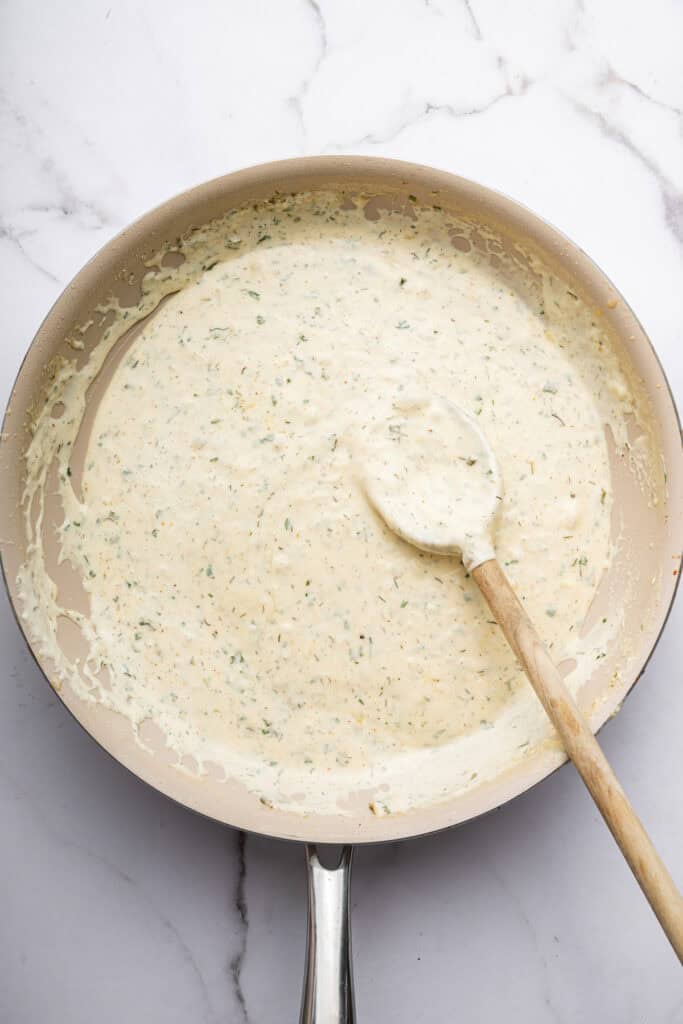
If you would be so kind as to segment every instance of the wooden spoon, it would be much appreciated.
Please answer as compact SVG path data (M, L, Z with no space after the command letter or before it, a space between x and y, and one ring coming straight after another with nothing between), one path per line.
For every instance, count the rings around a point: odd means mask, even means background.
M434 553L460 555L466 568L475 580L576 767L677 954L683 963L683 899L625 794L612 769L495 556L492 538L496 515L503 499L503 485L496 459L477 421L451 402L441 398L404 400L393 404L386 419L379 417L365 434L370 441L364 461L363 485L369 500L392 530L416 547Z

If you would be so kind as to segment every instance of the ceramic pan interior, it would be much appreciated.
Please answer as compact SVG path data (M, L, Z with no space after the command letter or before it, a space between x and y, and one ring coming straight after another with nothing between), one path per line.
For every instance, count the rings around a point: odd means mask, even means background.
M266 164L214 180L172 199L134 223L111 242L76 276L47 316L23 361L6 413L0 457L0 548L6 583L20 626L24 628L16 584L16 572L25 555L26 540L20 506L24 474L24 454L29 440L28 411L44 398L50 363L55 357L82 358L97 340L97 328L87 332L85 354L68 347L66 340L74 328L89 321L96 306L114 294L125 304L135 300L146 259L196 226L205 224L244 202L268 198L275 194L332 187L439 205L444 211L482 224L494 231L508 249L519 245L538 256L570 284L604 321L617 348L642 380L651 402L668 479L668 497L663 506L652 510L624 481L615 480L623 539L612 571L636 578L636 594L626 610L624 627L633 651L629 669L616 684L612 678L617 651L612 651L579 696L595 730L613 713L641 674L665 622L675 592L683 529L683 463L679 422L667 382L649 340L628 305L590 259L560 233L511 200L468 181L419 165L361 157L321 157ZM400 815L377 817L363 813L334 816L300 816L271 809L236 784L179 772L165 757L145 751L136 743L129 722L96 704L82 702L66 687L60 688L60 698L90 734L107 751L147 783L186 806L227 824L270 835L308 841L369 842L419 835L461 822L502 804L549 774L564 758L557 749L542 750L495 779L455 799ZM54 668L44 659L39 663L48 679L54 680Z

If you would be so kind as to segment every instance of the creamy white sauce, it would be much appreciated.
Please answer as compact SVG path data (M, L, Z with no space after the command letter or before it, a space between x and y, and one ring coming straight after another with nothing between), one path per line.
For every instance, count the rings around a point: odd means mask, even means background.
M604 622L584 636L581 628L610 557L611 490L605 424L620 445L625 437L624 414L635 409L631 389L594 316L562 284L535 267L528 293L512 288L484 247L471 244L467 229L430 210L384 213L328 195L304 196L246 209L186 240L182 268L151 273L137 310L113 310L113 322L84 364L59 367L27 457L26 522L32 545L19 577L29 632L64 684L128 717L143 743L145 722L156 723L183 768L203 772L210 764L259 793L265 802L300 811L341 811L358 792L367 792L368 813L388 813L452 796L501 771L551 735L539 706L473 582L457 559L421 553L396 537L366 502L357 440L379 406L417 395L443 395L477 418L497 455L506 489L497 524L497 553L556 660L575 659L569 681L574 691L586 681L618 622ZM78 492L69 467L90 384L126 327L178 287L147 324L123 357L98 407ZM42 523L46 488L56 486L64 507L58 558L82 579L81 603L62 599L46 557ZM77 663L63 655L58 633L65 618L80 629L84 653Z

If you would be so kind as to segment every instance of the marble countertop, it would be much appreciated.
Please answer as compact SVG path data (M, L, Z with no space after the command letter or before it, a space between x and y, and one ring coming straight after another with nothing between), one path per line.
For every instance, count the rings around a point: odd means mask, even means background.
M72 0L67 5L8 0L2 11L0 206L1 394L3 405L25 349L51 303L84 262L133 217L188 186L239 167L275 158L321 152L384 155L437 165L505 191L558 225L595 258L631 302L653 339L679 401L683 401L683 7L673 0L624 5L612 0L560 0L519 5L485 0L208 0L193 7L173 0ZM11 1024L119 1024L124 1021L280 1024L298 1017L305 938L304 854L297 846L244 836L200 819L149 790L99 751L67 714L31 661L3 596L0 620L0 766L2 914L0 933L0 1019ZM683 1020L683 989L676 959L571 767L491 816L437 837L357 851L352 888L358 1020L402 1022L504 1021L508 1024L674 1024ZM682 743L683 601L679 602L645 677L602 735L605 749L679 883L683 881Z

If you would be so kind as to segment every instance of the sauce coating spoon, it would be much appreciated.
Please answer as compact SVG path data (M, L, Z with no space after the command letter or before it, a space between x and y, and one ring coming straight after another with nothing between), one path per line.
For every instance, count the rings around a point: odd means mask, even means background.
M424 552L461 556L465 568L475 580L557 732L677 954L683 963L683 900L569 690L495 556L493 537L496 516L503 500L503 483L494 453L475 419L447 399L436 398L395 401L388 416L378 418L366 432L368 443L362 481L369 502L395 533Z

